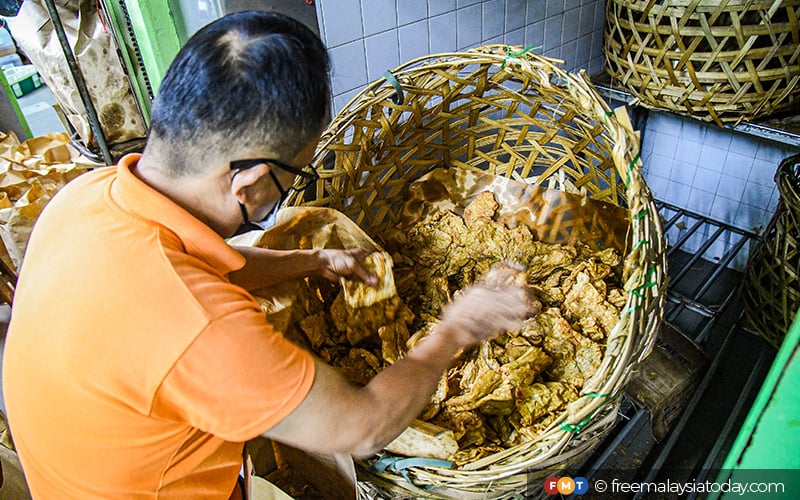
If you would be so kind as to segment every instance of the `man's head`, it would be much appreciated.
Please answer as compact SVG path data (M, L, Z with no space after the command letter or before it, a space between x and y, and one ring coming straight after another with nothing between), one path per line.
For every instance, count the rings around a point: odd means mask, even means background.
M200 173L209 160L234 160L264 155L289 161L315 139L330 116L329 60L325 47L315 33L297 21L277 13L263 12L244 12L226 16L204 27L191 38L178 54L166 74L152 107L149 146L157 147L167 174L175 178Z

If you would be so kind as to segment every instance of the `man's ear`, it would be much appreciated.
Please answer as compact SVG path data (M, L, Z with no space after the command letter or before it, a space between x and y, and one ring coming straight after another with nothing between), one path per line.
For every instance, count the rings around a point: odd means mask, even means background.
M236 170L232 172L231 189L235 197L239 199L242 203L253 201L248 198L254 193L250 188L258 182L261 178L269 173L270 169L269 165L265 163L261 163L252 167L245 169Z

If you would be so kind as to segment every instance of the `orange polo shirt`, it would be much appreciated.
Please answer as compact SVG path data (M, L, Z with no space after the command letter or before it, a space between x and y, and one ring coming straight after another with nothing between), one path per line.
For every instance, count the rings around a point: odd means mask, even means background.
M140 155L127 155L116 168L99 168L72 181L53 198L38 220L29 243L16 290L3 362L3 386L11 431L34 498L53 499L135 498L140 499L227 499L234 488L241 461L243 442L260 435L294 410L309 392L314 376L312 356L272 329L250 294L229 282L228 273L242 267L245 259L210 228L131 174Z

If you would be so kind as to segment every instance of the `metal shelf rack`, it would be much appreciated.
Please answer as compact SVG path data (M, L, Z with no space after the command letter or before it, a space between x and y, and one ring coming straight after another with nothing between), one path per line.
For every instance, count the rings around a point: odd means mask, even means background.
M637 407L624 396L617 424L593 454L573 471L573 475L596 479L616 479L631 482L714 480L776 355L775 349L744 326L739 299L742 273L728 266L757 242L757 235L667 203L656 202L665 225L665 235L673 226L682 225L680 236L668 245L668 271L670 279L664 319L690 336L709 356L710 362L681 415L674 423L668 435L660 442L652 436L649 409ZM728 249L719 257L711 257L710 247L719 240L726 240ZM698 244L695 235L705 235Z

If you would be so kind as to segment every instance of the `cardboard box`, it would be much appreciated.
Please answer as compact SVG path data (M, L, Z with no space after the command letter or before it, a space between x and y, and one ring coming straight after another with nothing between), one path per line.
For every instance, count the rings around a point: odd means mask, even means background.
M642 363L632 377L625 389L626 394L637 404L650 410L653 436L658 440L662 440L680 415L691 397L709 363L709 358L699 346L685 334L669 323L663 322L656 340L656 344L652 352Z
M246 445L247 459L245 469L246 484L251 500L258 500L262 498L284 498L274 494L277 490L295 499L332 500L355 500L358 496L356 492L356 475L355 466L350 456L344 455L330 455L312 454L262 437L248 441ZM269 497L266 493L274 495Z

